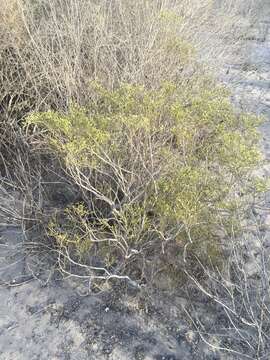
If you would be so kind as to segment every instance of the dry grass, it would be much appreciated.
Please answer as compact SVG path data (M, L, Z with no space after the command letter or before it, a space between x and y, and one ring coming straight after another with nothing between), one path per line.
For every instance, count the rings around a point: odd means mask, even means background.
M166 44L175 41L179 35L187 41L187 45L198 50L202 55L205 63L209 62L210 58L215 59L215 64L219 64L224 57L224 51L217 44L231 33L234 25L239 19L238 12L239 4L226 1L219 10L215 10L214 2L210 0L185 0L179 1L169 0L151 1L139 0L135 2L130 0L121 1L55 0L47 1L1 0L0 50L1 72L1 107L10 113L14 112L14 104L20 103L22 114L30 108L41 108L53 106L59 108L66 108L71 101L82 103L89 97L89 81L97 79L104 82L110 89L121 82L127 82L147 84L155 87L160 80L165 78L169 80L183 76L182 68L186 53L181 54L181 61L176 60L176 56L166 56ZM189 67L188 75L195 68Z
M162 78L177 76L179 69L174 58L166 58L164 46L171 36L183 35L188 32L195 34L209 12L205 8L209 6L209 1L194 1L192 11L184 11L187 7L186 0L176 7L173 1L147 2L140 0L136 2L130 1L119 1L101 2L81 0L74 1L68 0L63 1L53 0L46 3L17 0L10 2L4 1L1 16L3 20L1 28L2 40L0 46L1 56L7 67L7 74L3 71L7 81L12 83L13 87L5 88L4 93L14 94L20 92L19 96L29 97L29 92L36 99L30 99L36 106L53 105L63 108L73 99L81 103L88 94L88 84L90 80L96 79L103 80L108 87L112 87L123 81L155 85ZM20 82L14 76L12 69L17 73L19 68L21 73ZM11 58L7 57L6 51L10 54ZM168 23L165 31L164 22Z
M18 0L2 0L1 2L0 15L1 21L0 25L1 33L5 33L4 39L5 40L1 42L5 42L12 41L15 46L22 46L22 42L24 41L25 37L25 30L21 11Z

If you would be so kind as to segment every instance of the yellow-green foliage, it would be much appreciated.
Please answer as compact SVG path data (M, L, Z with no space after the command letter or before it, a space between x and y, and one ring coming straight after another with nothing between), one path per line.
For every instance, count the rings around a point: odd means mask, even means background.
M217 253L216 235L221 223L225 223L242 203L237 193L245 194L250 187L248 173L257 165L261 158L257 145L258 136L255 129L259 122L257 118L246 114L237 114L230 103L228 94L224 88L203 82L203 86L195 89L191 86L184 89L175 83L165 83L157 90L149 90L142 86L122 85L118 90L110 91L97 84L91 84L96 95L84 110L73 106L67 114L61 114L53 111L31 115L27 120L28 123L37 125L46 130L46 138L72 175L77 184L85 183L83 177L87 174L90 184L88 188L92 209L96 221L91 221L77 211L77 225L65 230L55 230L57 225L51 227L51 233L61 246L73 245L80 253L91 251L93 242L91 238L93 230L97 239L103 244L98 249L104 260L110 254L115 254L114 259L127 258L141 254L144 249L154 248L167 241L174 242L182 249L186 242L192 240L192 251L197 249L207 248L208 253ZM102 193L107 200L102 199Z
M67 115L65 114L61 114L51 111L41 114L33 114L28 118L28 122L42 125L45 124L50 134L49 139L50 144L65 158L67 164L71 164L75 162L88 165L90 164L94 165L93 161L99 153L101 147L105 145L108 141L110 136L102 122L102 119L89 118L84 109L76 107L72 107ZM99 120L98 124L95 120Z
M79 257L81 258L90 251L93 244L91 237L87 232L87 223L86 219L89 214L89 212L82 203L81 203L68 207L65 211L65 218L64 231L59 231L59 226L58 219L53 219L49 222L48 227L48 234L53 237L54 237L59 248L72 248Z

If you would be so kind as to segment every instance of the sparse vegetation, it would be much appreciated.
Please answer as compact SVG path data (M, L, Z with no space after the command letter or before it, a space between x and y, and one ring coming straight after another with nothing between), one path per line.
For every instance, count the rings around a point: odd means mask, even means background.
M25 246L30 253L42 250L53 255L57 269L66 275L89 280L91 286L113 278L128 280L132 284L157 284L162 273L176 284L178 280L195 284L204 294L233 314L233 327L237 328L238 313L234 307L234 295L230 297L230 308L220 300L220 288L210 291L203 281L221 281L221 288L232 289L223 287L224 272L228 264L223 260L230 252L234 254L233 267L243 270L242 240L248 212L256 197L267 190L266 182L253 174L263 160L259 147L258 118L235 109L231 103L230 92L215 79L214 72L224 56L220 51L219 41L242 41L244 31L235 26L242 8L243 1L175 0L114 0L106 1L84 0L0 0L0 147L1 153L0 162L3 185L16 189L24 199L22 222L27 240ZM253 22L259 2L250 1L245 11ZM249 291L237 285L245 300L249 301ZM39 232L39 241L30 241L33 229ZM246 320L240 330L244 332L248 325ZM57 193L60 186L60 199Z

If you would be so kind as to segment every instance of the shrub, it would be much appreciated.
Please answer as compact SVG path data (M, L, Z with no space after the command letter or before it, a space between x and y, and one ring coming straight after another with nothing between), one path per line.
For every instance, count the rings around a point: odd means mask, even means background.
M57 240L58 248L77 255L84 262L100 259L106 265L120 267L136 261L139 269L143 258L156 258L170 253L169 248L180 254L194 253L205 258L205 253L217 254L219 248L216 234L220 227L229 225L233 220L233 212L244 204L244 194L252 185L247 174L257 161L256 135L252 129L257 119L235 113L223 88L216 87L211 79L203 79L204 67L198 66L196 49L205 58L211 53L217 64L221 54L217 43L229 34L240 4L230 7L230 22L224 10L227 1L219 5L210 0L156 1L134 0L109 1L82 0L48 1L0 0L0 32L3 36L0 42L1 88L0 102L1 168L3 174L12 173L25 199L30 198L31 217L45 205L48 179L58 181L59 170L55 165L58 158L80 192L85 214L78 215L80 205L74 205L56 219L50 222L50 235ZM22 119L32 111L43 111L49 109L55 109L30 115L27 122L36 126L42 132L23 132L21 128ZM39 151L46 148L46 155L39 157ZM83 217L85 226L78 226Z
M92 84L93 98L85 108L73 105L66 114L52 111L31 114L27 119L27 124L37 125L43 132L43 140L60 159L64 168L81 191L85 203L73 205L66 210L63 218L53 219L49 225L49 232L59 247L94 265L97 261L104 266L119 272L131 263L140 270L143 259L156 259L173 246L176 254L185 255L189 245L188 254L195 254L206 263L210 253L214 262L220 249L220 229L233 221L235 209L245 208L245 200L251 186L250 170L257 166L260 159L260 153L257 147L257 134L254 129L258 123L258 118L245 114L237 114L230 103L228 95L224 88L213 85L209 79L202 80L200 87L196 79L196 88L191 84L184 89L181 85L171 82L165 83L155 91L142 86L123 84L119 89L110 91L96 83ZM156 260L156 267L161 264Z

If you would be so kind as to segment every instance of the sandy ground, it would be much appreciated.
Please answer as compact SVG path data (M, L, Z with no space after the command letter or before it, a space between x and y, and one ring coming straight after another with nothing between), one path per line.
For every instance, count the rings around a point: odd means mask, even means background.
M179 360L200 358L197 347L188 340L189 328L181 319L181 306L186 304L183 298L174 299L174 308L170 303L166 306L167 314L162 309L165 303L159 304L144 298L141 304L137 294L127 291L120 296L119 292L114 294L105 291L96 295L82 296L81 291L81 285L67 280L53 280L47 285L42 281L42 277L38 280L32 278L31 272L28 268L28 259L16 251L18 242L23 240L20 228L6 226L1 232L1 280L9 286L2 286L0 292L0 360L38 360L57 359L61 360L108 359L116 360L133 359ZM209 350L205 349L206 355Z
M0 231L0 305L0 360L87 360L125 360L129 359L148 360L230 359L228 354L223 355L210 349L196 338L189 323L184 318L182 309L186 306L186 300L180 296L171 301L169 292L163 294L162 300L153 297L147 301L147 293L142 293L143 301L140 303L140 296L129 289L123 289L113 294L107 291L83 297L81 285L69 280L52 279L47 285L45 280L49 272L37 279L33 277L27 255L17 250L24 240L22 229L17 224L5 224L6 218L2 215ZM270 121L270 12L262 18L254 36L248 36L241 50L241 60L244 54L245 61L237 61L227 64L220 78L231 86L235 103L256 113L265 115ZM263 138L263 146L266 157L270 160L270 124L266 121L261 127ZM4 192L1 196L2 204L9 204L10 210L18 205L12 202ZM266 167L264 171L267 177L270 170Z

